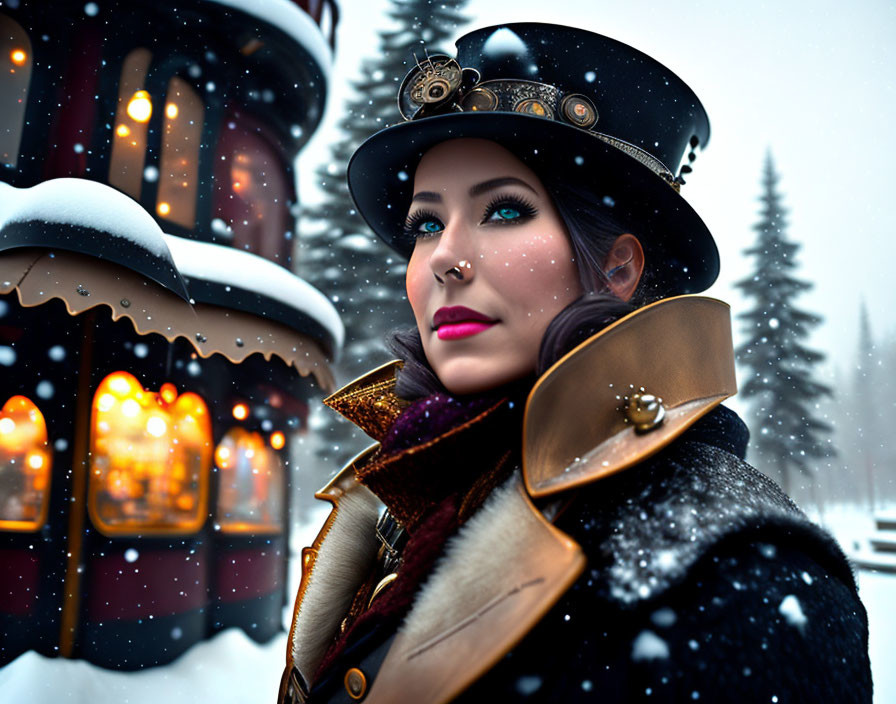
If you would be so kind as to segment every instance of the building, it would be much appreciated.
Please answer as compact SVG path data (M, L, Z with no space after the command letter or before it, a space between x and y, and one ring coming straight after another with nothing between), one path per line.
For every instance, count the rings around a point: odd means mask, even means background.
M220 629L238 627L262 642L281 629L288 539L289 483L302 471L289 465L290 445L306 428L308 400L332 388L331 360L342 342L343 327L327 298L290 272L295 208L293 160L318 125L325 99L337 12L333 0L206 0L98 2L6 0L0 7L0 666L28 649L127 670L165 663Z

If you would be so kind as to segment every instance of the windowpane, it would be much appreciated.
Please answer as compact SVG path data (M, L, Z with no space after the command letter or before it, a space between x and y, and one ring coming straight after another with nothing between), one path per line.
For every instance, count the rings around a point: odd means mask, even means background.
M281 531L284 507L283 494L283 466L277 453L267 446L261 434L234 427L224 436L215 451L215 460L220 475L217 521L223 532Z
M21 26L8 17L0 14L0 164L13 168L17 165L32 66L32 49L28 36Z
M219 137L215 162L215 193L213 231L232 237L232 246L264 257L287 267L292 248L288 202L291 192L287 174L275 150L264 136L264 128L245 117L235 116L226 123Z
M151 53L144 47L131 52L124 61L120 78L118 103L113 131L113 138L109 177L109 183L136 199L140 199L147 142L147 130L153 107L149 93L144 88L147 73L151 60Z
M43 526L47 514L51 465L51 457L47 443L47 431L44 417L35 404L25 396L17 395L10 398L0 410L0 529L13 530L36 530Z
M90 513L95 524L107 534L159 532L166 533L195 531L203 524L206 510L208 479L212 456L211 422L207 406L201 397L191 391L180 395L172 384L164 384L158 393L145 390L137 379L129 373L119 371L108 376L100 384L94 396L91 427Z
M163 142L158 196L156 210L159 215L184 227L192 229L195 225L199 154L204 118L204 105L199 95L182 79L175 77L169 82L164 115Z

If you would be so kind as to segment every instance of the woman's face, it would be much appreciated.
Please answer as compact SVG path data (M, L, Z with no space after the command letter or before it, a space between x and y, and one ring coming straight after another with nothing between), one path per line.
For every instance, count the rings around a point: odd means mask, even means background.
M457 395L481 392L534 373L541 341L548 324L560 311L583 293L566 229L539 178L510 152L493 142L480 139L458 139L441 143L424 154L415 174L414 193L406 225L408 235L417 239L407 270L407 291L427 359L445 388Z

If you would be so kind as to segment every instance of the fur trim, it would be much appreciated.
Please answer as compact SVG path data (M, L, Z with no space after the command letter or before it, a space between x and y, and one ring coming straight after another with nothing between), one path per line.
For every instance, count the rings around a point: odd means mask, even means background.
M381 505L373 493L359 483L342 495L333 511L335 515L328 532L322 541L296 619L292 647L293 662L308 683L325 654L361 582L372 568L377 552L375 529Z
M400 630L413 643L422 643L453 626L471 614L486 606L493 597L493 590L480 588L487 584L494 584L494 569L510 556L525 553L528 534L519 527L532 519L531 509L520 497L521 478L518 471L491 495L476 514L446 544L444 553L435 566L429 578L418 592L411 609Z

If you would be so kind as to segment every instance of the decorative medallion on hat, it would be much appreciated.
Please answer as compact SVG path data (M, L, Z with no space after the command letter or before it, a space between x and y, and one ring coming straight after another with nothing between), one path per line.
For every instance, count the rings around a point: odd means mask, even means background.
M499 101L497 95L488 88L479 86L473 89L462 98L461 106L464 111L495 111L498 107Z
M598 113L596 109L589 99L580 94L571 94L563 98L560 108L562 115L570 122L576 126L585 129L591 128L598 121Z
M522 100L515 104L513 109L516 112L553 119L553 112L547 103L537 98L528 98Z
M449 101L461 85L462 77L462 69L455 59L444 55L427 56L423 63L419 62L406 76L399 91L399 103L404 119L410 119L425 107L437 107Z

